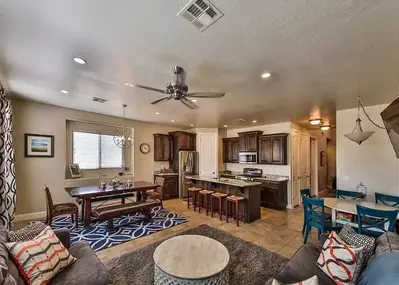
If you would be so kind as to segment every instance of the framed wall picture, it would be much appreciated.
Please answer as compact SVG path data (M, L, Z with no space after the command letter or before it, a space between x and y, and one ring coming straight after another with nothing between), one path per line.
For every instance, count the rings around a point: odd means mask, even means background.
M54 136L50 135L32 134L27 134L29 133L25 134L25 157L45 157L50 158L54 157Z
M325 166L325 151L320 151L320 166Z
M82 176L81 170L80 169L79 164L72 164L74 163L68 165L68 166L70 173L71 177L74 178L81 178Z

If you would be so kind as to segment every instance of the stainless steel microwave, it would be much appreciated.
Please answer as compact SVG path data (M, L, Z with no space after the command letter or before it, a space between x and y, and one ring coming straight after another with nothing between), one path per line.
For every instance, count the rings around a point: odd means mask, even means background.
M256 164L257 162L257 152L239 152L239 163L246 164Z

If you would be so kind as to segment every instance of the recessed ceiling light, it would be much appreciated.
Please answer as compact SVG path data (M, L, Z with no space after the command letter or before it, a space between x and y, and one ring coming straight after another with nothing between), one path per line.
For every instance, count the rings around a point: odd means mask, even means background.
M261 74L261 77L264 79L270 78L271 77L271 73L269 72L265 72Z
M129 83L128 83L123 84L128 87L132 87L133 89L134 85Z
M321 126L320 129L324 131L326 131L330 129L330 126L328 125L323 125L325 126Z
M310 119L309 121L311 125L318 125L322 124L322 119Z
M175 120L172 119L171 122L174 123L175 123Z
M85 60L82 58L78 57L74 57L73 59L76 63L81 64L82 64L82 65L87 63L86 60Z
M64 94L67 94L70 93L66 90L60 90L60 92Z
M227 128L229 126L227 125L223 125L223 127Z
M195 103L199 102L198 101L197 99L192 99L191 101Z
M252 123L257 123L257 120L253 120Z
M155 112L156 115L160 115L160 112Z
M191 127L194 127L194 124L190 124Z

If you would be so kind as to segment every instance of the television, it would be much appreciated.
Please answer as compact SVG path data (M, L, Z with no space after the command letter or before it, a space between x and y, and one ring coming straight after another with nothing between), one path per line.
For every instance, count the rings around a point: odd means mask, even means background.
M399 160L399 95L381 114L382 119L385 125L387 132L392 144L396 154L396 155Z

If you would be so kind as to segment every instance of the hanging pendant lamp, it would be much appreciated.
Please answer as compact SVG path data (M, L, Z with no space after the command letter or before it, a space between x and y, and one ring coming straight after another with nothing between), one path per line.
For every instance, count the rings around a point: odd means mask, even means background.
M114 136L113 139L115 144L119 147L123 149L126 149L132 147L134 143L134 140L133 135L130 128L126 128L125 121L126 120L125 115L125 111L127 106L128 105L124 104L122 105L123 109L123 125L122 129L118 129L114 132Z
M370 117L367 113L360 99L360 96L358 96L358 111L355 128L352 132L352 133L345 134L343 135L352 141L355 142L360 145L369 138L376 132L374 131L363 131L363 129L361 125L360 113L360 109L362 109L367 118L369 119L371 123L372 123L379 128L384 129L384 127L382 127L375 123Z

